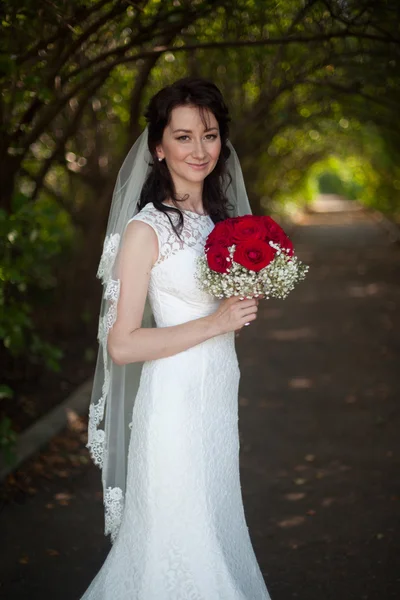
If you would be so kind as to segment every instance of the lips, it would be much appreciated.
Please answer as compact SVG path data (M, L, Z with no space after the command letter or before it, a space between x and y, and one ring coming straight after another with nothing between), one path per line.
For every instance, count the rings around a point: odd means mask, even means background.
M190 163L186 163L190 166L196 168L202 168L206 167L209 163L208 162L206 163L198 164Z

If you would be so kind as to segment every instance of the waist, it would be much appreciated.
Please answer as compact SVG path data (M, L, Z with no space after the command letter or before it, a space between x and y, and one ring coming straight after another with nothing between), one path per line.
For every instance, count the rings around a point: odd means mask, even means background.
M222 300L216 299L215 301L203 304L188 304L187 302L183 303L181 307L175 307L171 310L169 307L163 306L158 308L154 307L153 311L155 322L157 327L165 327L178 325L209 316L213 314L217 309L221 301Z

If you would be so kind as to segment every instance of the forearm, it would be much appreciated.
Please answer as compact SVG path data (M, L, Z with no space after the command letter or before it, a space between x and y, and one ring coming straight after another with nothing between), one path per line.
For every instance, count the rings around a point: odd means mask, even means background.
M111 331L109 335L108 349L113 361L120 365L157 359L171 356L188 349L213 337L220 334L211 316L206 316L173 326L154 328L139 328L130 333Z

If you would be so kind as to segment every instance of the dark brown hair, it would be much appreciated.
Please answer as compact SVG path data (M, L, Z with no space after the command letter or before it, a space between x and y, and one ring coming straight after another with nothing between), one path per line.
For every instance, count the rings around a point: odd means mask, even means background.
M151 170L143 186L139 200L139 211L148 203L152 201L157 209L165 213L172 212L179 214L179 232L183 225L183 216L180 209L172 207L168 207L162 203L170 198L178 203L180 199L176 197L176 192L171 175L165 161L158 161L156 150L162 139L164 130L170 120L172 111L176 106L190 105L199 107L201 117L206 127L205 114L207 110L213 113L218 123L221 141L221 152L213 171L205 178L203 188L203 207L215 223L228 217L228 206L233 208L226 197L226 189L231 181L226 169L226 162L230 155L230 151L227 145L229 131L228 124L230 120L228 109L221 93L217 86L207 79L186 77L162 89L151 98L145 113L148 126L148 146L153 160ZM171 224L175 231L179 235L170 218Z

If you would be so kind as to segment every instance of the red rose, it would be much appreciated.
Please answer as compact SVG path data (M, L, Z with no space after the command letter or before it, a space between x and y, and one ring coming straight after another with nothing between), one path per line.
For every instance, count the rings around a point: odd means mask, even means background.
M211 270L221 273L225 273L232 263L226 259L230 258L228 249L224 245L215 243L210 246L206 252L206 256L208 264Z
M208 236L205 245L206 248L214 244L227 246L231 245L231 236L232 230L231 219L226 219L226 220L218 222Z
M285 235L280 238L282 239L277 240L283 250L287 250L289 251L284 253L288 255L289 256L293 256L294 254L294 249L292 241L284 234Z
M266 229L263 221L256 216L252 215L243 215L245 216L233 218L232 220L233 229L231 238L233 243L237 244L242 241L253 239L257 239L264 240L266 235Z
M293 245L291 241L284 231L271 217L267 216L262 217L264 224L265 228L267 232L267 238L277 243L284 249L288 249L290 251L287 254L291 256L294 254L294 250Z
M284 250L288 250L287 254L291 257L294 253L293 245L292 243L282 228L270 216L249 215L229 218L217 223L214 228L208 236L205 243L205 251L214 245L226 247L253 240L259 240L267 242L271 240L279 244Z
M265 241L257 239L253 239L249 240L245 240L237 245L234 254L233 259L241 265L250 270L258 272L272 262L275 257L276 250L273 248Z
M265 228L270 239L274 241L278 241L282 239L287 238L287 236L282 227L269 216L263 216L263 220Z

